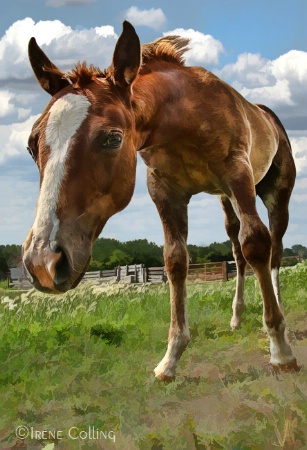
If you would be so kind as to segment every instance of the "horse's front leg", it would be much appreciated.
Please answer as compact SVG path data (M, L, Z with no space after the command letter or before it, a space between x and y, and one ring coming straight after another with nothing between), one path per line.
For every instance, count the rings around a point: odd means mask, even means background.
M147 183L149 192L158 210L162 222L164 234L164 257L170 288L171 318L168 341L168 346L165 356L155 369L155 374L158 379L168 381L174 378L177 364L190 339L188 324L186 297L186 281L188 266L188 255L186 245L188 227L187 214L187 207L190 197L177 189L173 190L163 179L159 177L152 171L148 169L147 176Z

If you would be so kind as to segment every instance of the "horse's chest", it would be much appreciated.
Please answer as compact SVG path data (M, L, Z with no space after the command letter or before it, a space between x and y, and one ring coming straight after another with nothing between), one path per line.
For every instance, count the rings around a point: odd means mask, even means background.
M213 194L221 194L218 181L214 175L210 170L207 161L196 152L187 150L181 151L177 149L175 150L170 147L166 148L159 146L154 146L143 149L139 152L146 165L150 168L156 171L159 176L166 179L170 183L180 187L186 192L192 195L201 192L205 192Z

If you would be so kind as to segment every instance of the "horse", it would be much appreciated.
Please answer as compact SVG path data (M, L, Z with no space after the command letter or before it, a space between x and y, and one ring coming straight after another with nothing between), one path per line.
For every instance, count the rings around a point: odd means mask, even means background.
M29 61L39 84L52 97L46 108L34 124L28 142L28 149L37 164L40 175L40 189L34 223L23 245L23 262L28 277L36 288L45 292L62 293L77 286L85 272L91 257L92 247L108 219L129 204L134 191L136 171L136 156L138 151L147 166L147 184L149 193L159 213L164 233L164 258L169 283L171 317L166 354L155 369L155 377L168 382L173 379L178 362L190 339L188 323L186 283L188 264L187 240L188 230L188 204L192 195L202 192L218 195L225 214L225 228L232 243L237 269L237 281L231 323L232 330L239 328L244 307L244 279L247 263L252 267L258 280L263 300L263 323L270 340L270 364L274 370L297 371L299 367L285 334L285 321L279 286L279 272L282 254L282 240L288 224L288 206L296 175L289 139L281 121L268 107L250 103L232 87L204 68L186 66L183 58L190 41L178 36L165 36L153 42L142 45L133 26L126 20L114 51L111 65L104 71L83 61L65 74L53 64L32 37L28 44ZM270 232L261 220L256 209L256 195L261 198L268 212Z

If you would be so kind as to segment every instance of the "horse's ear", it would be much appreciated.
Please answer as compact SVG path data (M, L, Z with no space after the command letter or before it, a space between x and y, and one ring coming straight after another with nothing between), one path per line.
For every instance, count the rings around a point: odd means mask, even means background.
M28 49L28 53L31 66L38 81L42 88L52 96L65 87L69 84L68 80L62 77L64 74L52 63L38 45L34 37L32 37L29 42Z
M122 33L119 38L116 45L113 57L114 80L121 86L126 87L130 86L136 77L141 63L141 47L139 38L133 26L128 22L124 20Z

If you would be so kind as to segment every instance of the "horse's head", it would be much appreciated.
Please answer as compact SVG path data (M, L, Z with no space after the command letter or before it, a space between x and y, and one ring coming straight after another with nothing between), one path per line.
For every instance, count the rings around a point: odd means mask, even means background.
M32 38L29 43L29 59L38 82L52 97L44 112L34 125L29 140L28 148L38 166L40 174L40 192L38 200L35 221L23 245L24 265L36 288L45 291L59 293L76 286L82 277L90 260L93 243L110 217L127 206L133 194L136 168L135 129L133 112L131 106L131 86L139 70L141 55L139 39L131 25L125 21L122 34L117 42L113 57L113 62L109 69L102 73L96 68L79 65L68 75L63 74L47 57Z

